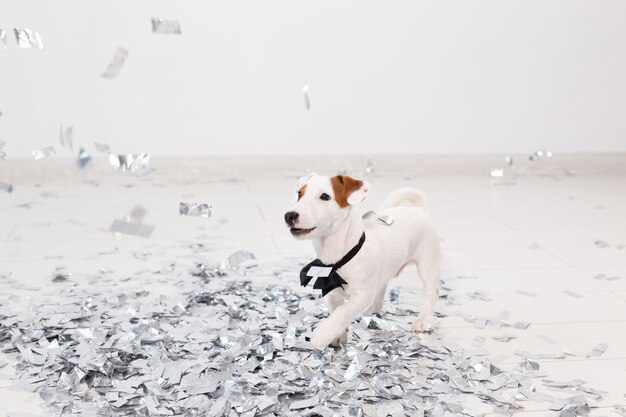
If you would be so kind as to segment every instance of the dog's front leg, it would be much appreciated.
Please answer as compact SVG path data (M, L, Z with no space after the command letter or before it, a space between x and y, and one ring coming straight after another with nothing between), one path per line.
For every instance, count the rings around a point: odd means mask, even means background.
M365 291L353 293L346 302L336 307L329 317L318 324L311 337L311 344L317 348L324 348L342 336L351 321L367 310L372 302L372 294Z

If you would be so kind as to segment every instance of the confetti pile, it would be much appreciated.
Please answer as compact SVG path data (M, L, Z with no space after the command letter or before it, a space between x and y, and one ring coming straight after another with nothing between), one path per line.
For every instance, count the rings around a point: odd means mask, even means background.
M392 290L386 312L380 316L364 316L350 327L350 341L345 347L313 350L304 338L328 313L317 294L282 284L260 285L264 282L281 282L277 276L295 276L301 265L286 267L259 265L233 272L223 263L210 262L182 268L174 263L165 269L141 274L141 288L152 288L155 283L172 285L167 297L144 289L131 291L120 288L129 278L116 278L105 268L86 285L75 285L70 272L57 268L50 279L59 287L55 295L35 302L15 295L0 298L0 348L14 361L17 373L13 388L37 391L41 398L64 415L102 415L253 416L268 415L291 416L309 415L332 416L435 416L484 415L472 409L471 403L488 403L495 414L508 415L529 401L550 403L558 416L584 415L590 411L588 399L600 399L603 394L579 380L564 382L543 379L545 389L569 394L564 400L541 392L531 378L546 377L530 353L519 352L521 362L516 372L507 372L488 359L489 352L481 347L467 350L448 337L435 333L416 335L407 331L417 312L401 304L400 291ZM441 301L455 300L444 282ZM601 355L607 346L601 345L583 355ZM469 296L484 300L486 295L477 291ZM484 338L474 343L482 346ZM3 284L11 284L8 276Z

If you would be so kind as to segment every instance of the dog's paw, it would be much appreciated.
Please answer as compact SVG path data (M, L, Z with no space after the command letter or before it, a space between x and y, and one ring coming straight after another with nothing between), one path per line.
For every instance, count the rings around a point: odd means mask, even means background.
M431 331L432 327L431 321L429 317L418 317L418 319L413 323L412 327L412 331L416 333L421 333Z
M336 332L333 331L333 325L326 321L321 321L311 335L310 339L310 343L316 348L321 349L327 347L337 339L338 339Z
M336 339L332 342L331 342L330 346L335 347L340 347L340 345L346 345L347 343L348 337L347 330L343 332L341 336Z

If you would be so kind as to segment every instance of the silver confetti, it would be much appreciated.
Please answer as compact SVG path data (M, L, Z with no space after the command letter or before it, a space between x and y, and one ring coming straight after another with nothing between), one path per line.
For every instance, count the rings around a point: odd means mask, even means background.
M14 28L15 37L19 47L24 48L37 48L42 49L44 48L40 34L31 30L27 28Z
M562 291L566 294L572 297L577 298L582 298L582 295L579 294L575 292L568 290L564 291Z
M5 150L4 149L6 145L6 142L2 139L0 139L0 160L6 160L7 155Z
M492 169L490 172L490 176L495 178L499 178L504 177L504 170L502 169Z
M140 153L142 154L109 155L109 161L112 166L118 170L121 171L139 175L144 174L148 171L148 166L150 159L150 153Z
M241 266L245 266L250 264L256 260L256 256L252 252L244 250L240 250L235 252L228 257L228 263L231 269L235 269Z
M515 292L521 295L529 296L534 297L535 297L539 294L531 292L524 290L516 290Z
M5 51L7 50L6 39L6 32L4 29L0 28L0 42L2 45Z
M59 141L62 147L65 147L69 149L72 154L74 153L73 146L73 126L70 126L64 129L63 125L61 125L60 132L60 136Z
M513 166L514 162L513 157L510 155L505 155L505 164L510 167L511 166Z
M146 209L140 206L135 206L127 216L125 219L115 219L109 229L112 233L139 236L147 238L151 236L156 226L144 224L142 222L147 212Z
M121 47L118 47L112 59L107 68L103 74L101 74L102 77L111 79L116 77L120 72L128 56L128 50Z
M179 20L164 20L157 18L152 18L152 32L159 34L181 34L181 26Z
M389 299L391 302L395 302L399 300L400 296L400 291L397 289L391 289L389 293Z
M392 225L394 221L393 217L389 215L382 215L377 217L377 221L381 224L388 226Z
M85 149L81 147L78 153L76 160L76 165L77 165L79 169L83 170L89 166L92 160L91 154L87 153Z
M368 158L366 167L365 169L366 173L370 173L374 172L375 168L373 161L370 158L369 160Z
M96 142L94 142L94 145L97 151L101 153L109 154L111 153L110 148L111 147L107 144L104 144Z
M309 89L309 85L307 84L305 84L302 89L302 93L303 93L306 110L309 111L311 107L310 99L309 98L308 93Z
M14 189L13 185L10 184L2 181L0 181L0 191L5 191L3 192L11 193Z
M32 151L33 156L35 160L39 160L48 157L52 156L56 154L56 150L51 146L50 146L40 149L36 149Z
M205 203L193 203L179 202L179 215L186 216L195 216L208 218L211 217L211 211L212 205Z

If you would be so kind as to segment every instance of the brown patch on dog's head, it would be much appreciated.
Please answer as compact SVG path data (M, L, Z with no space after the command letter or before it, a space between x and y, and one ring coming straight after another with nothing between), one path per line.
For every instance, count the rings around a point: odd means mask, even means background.
M336 175L338 176L331 177L330 179L335 199L341 208L349 207L348 199L351 194L363 186L363 181L354 179L349 176Z
M297 194L298 196L298 201L303 197L306 191L307 185L305 184L299 189Z

